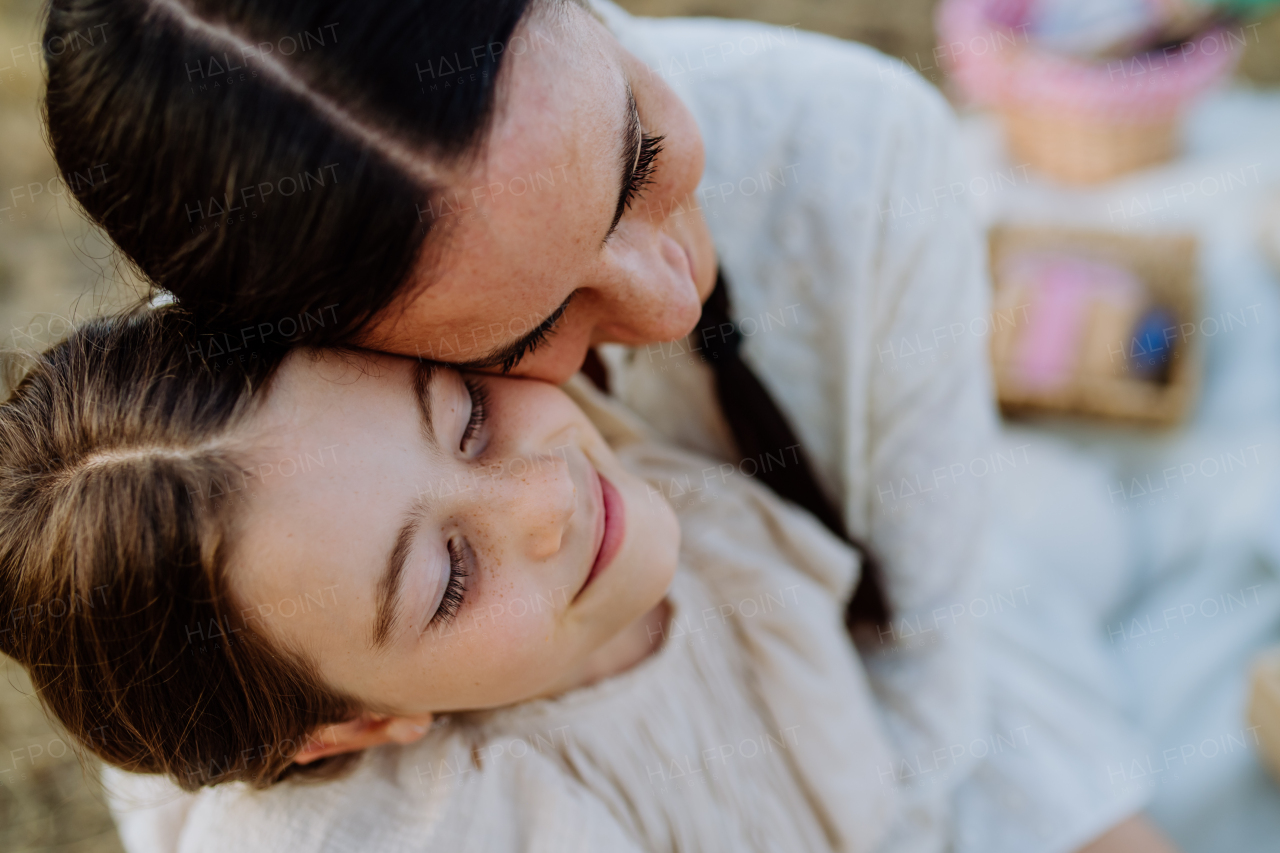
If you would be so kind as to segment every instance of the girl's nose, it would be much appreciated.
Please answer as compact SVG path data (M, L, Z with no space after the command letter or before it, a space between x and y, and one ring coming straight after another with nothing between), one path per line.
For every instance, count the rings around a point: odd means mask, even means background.
M508 461L504 466L504 474L498 487L501 495L494 508L498 510L496 521L508 529L529 558L539 560L553 556L562 548L572 519L579 507L578 485L564 453L547 453L534 456L522 456Z

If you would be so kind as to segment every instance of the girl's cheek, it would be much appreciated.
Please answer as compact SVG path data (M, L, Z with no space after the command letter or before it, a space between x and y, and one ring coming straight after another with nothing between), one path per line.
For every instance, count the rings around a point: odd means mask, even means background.
M507 637L509 659L517 663L520 669L531 674L537 673L539 678L554 676L558 668L568 664L560 652L561 638L556 622L544 608L541 613L528 613L522 617L514 617L509 625L509 633Z

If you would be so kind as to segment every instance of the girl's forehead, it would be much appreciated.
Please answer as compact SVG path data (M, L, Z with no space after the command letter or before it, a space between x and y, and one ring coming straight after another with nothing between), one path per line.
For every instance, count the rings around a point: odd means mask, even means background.
M381 393L396 390L413 371L415 362L408 358L374 351L313 348L301 348L291 353L283 362L273 382L267 404L294 405L359 393Z
M414 441L419 432L419 414L414 392L415 361L379 353L306 350L290 354L279 368L265 398L259 401L236 440L249 468L277 468L291 459L332 458L332 466L303 465L309 471L328 480L352 475L352 466L371 464L378 443ZM259 494L281 500L292 486L313 485L313 475L305 478L256 478L245 497L252 500Z

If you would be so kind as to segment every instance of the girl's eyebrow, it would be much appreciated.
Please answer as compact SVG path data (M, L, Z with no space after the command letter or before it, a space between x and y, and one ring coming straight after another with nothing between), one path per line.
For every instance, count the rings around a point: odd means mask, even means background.
M437 369L437 365L427 361L419 359L415 365L413 380L413 390L420 417L420 428L425 438L433 448L438 448L438 442L434 432L431 405L431 385Z
M400 588L406 562L423 517L421 495L408 514L397 535L394 547L388 557L387 564L377 584L377 601L371 643L374 650L382 650L388 645L398 621Z
M406 515L377 586L375 616L371 634L371 647L376 650L382 650L387 646L394 632L399 611L399 596L404 569L413 542L427 509L424 496L420 493ZM431 415L431 387L438 366L420 359L415 365L412 386L420 418L420 429L427 441L434 447L438 446Z

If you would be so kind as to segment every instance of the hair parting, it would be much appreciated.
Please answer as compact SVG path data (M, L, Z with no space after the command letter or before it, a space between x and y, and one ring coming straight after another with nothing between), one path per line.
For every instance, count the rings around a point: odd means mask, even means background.
M305 655L273 644L232 597L225 572L240 504L235 483L245 469L236 451L236 431L264 397L286 352L282 347L227 366L191 356L198 332L184 311L169 306L87 324L39 356L0 410L0 605L0 649L28 669L41 701L80 745L111 764L133 771L166 775L187 790L231 780L264 787L297 773L323 777L343 770L354 758L343 755L301 767L291 759L312 732L359 714L357 702L326 687Z

